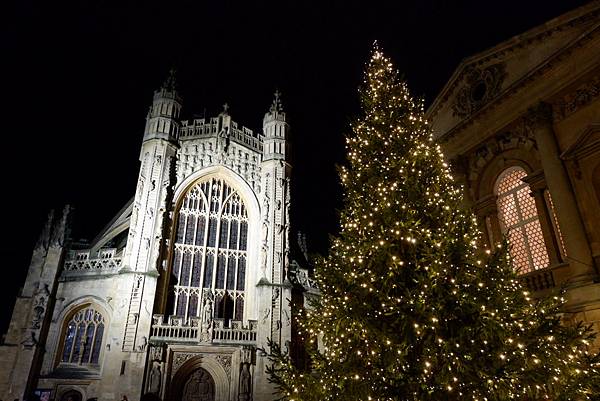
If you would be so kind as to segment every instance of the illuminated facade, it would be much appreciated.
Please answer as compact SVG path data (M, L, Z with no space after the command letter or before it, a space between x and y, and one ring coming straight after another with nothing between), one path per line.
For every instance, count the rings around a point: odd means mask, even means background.
M291 258L290 229L290 192L289 127L278 93L264 118L261 134L234 123L226 107L217 117L180 121L182 103L172 75L154 95L141 145L140 170L134 197L90 244L69 244L66 237L69 209L57 218L52 213L36 247L24 288L17 300L4 345L0 348L0 400L43 398L64 401L138 399L228 401L268 400L274 398L265 373L267 338L288 347L293 339L291 316L294 307L304 305L304 295L315 291L307 271Z
M566 285L568 302L566 315L593 324L596 330L600 330L600 289L598 271L600 265L600 110L600 2L592 2L463 61L452 76L427 112L437 139L452 163L456 177L464 184L466 201L478 216L487 246L491 246L507 235L514 266L530 289L538 296L545 296Z

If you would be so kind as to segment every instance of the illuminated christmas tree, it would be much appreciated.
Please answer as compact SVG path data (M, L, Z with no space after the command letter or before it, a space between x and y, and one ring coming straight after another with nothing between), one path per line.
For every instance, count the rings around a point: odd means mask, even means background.
M271 344L271 378L283 400L534 400L543 399L562 400L593 399L599 376L597 357L586 352L594 333L582 324L562 325L560 312L565 302L559 294L537 302L522 286L511 266L506 243L491 252L478 248L479 234L474 216L462 209L461 189L455 182L424 116L423 102L414 99L389 60L376 47L368 65L360 93L363 113L347 138L348 165L339 169L345 194L345 204L341 214L341 234L333 240L329 256L318 263L317 278L322 297L298 319L312 361L309 367L297 367L276 344Z

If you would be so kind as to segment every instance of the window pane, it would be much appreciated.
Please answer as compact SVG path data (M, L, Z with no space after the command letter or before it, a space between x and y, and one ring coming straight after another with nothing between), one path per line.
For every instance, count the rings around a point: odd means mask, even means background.
M521 180L527 175L524 169L512 167L502 173L497 181L495 190L497 195L498 217L502 225L503 232L508 235L510 246L510 253L514 267L520 274L547 267L549 263L549 259L546 248L534 198L527 183Z
M212 254L208 254L206 257L205 271L204 278L204 283L203 287L206 288L212 288L212 273L213 268L214 258Z
M215 288L224 288L225 268L225 256L223 255L219 255L217 261L217 277L216 281Z
M96 333L96 337L94 341L94 344L92 356L91 363L96 364L98 363L101 348L103 335L104 325L105 324L100 323L97 328Z
M65 362L69 362L70 358L69 359L70 355L72 349L75 336L76 329L76 325L73 323L69 323L68 327L67 325L67 330L65 334L65 338L64 345L62 361Z

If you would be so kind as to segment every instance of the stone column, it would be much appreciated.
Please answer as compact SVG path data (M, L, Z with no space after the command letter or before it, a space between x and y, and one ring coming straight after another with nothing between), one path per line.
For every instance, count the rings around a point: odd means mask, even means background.
M496 198L492 193L479 199L474 205L474 210L476 215L483 220L485 229L487 233L487 241L490 248L493 247L501 241L502 237L502 231L499 222ZM489 225L488 227L487 221L489 221Z
M562 231L571 273L569 284L575 286L591 282L596 274L588 242L584 231L582 222L567 173L559 156L558 147L552 125L552 111L551 106L545 103L540 103L539 105L529 110L525 118L525 123L534 135L547 184L552 196L556 211L558 222Z
M562 262L557 236L552 225L552 216L544 197L544 192L546 188L546 184L543 170L539 170L530 174L522 180L530 185L531 195L535 201L538 217L543 235L546 248L549 258L549 266L554 266Z

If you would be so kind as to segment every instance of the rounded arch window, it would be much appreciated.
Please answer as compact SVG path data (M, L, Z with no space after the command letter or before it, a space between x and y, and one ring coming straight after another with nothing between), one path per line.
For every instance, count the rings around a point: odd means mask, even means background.
M242 320L243 316L246 269L247 265L248 217L246 206L239 193L222 178L212 178L197 183L191 187L185 195L177 214L175 239L173 247L171 283L173 290L173 314L187 319L207 315L224 319L226 325L231 319Z
M521 180L528 175L522 167L512 167L503 171L497 179L494 190L497 197L498 215L502 230L508 237L510 248L510 252L514 268L521 274L544 268L549 265L549 259L535 201L531 194L529 185Z
M87 365L97 365L99 362L103 337L106 324L104 316L95 308L91 305L87 305L77 309L75 312L71 313L66 322L63 332L62 348L60 354L60 363L67 363Z

